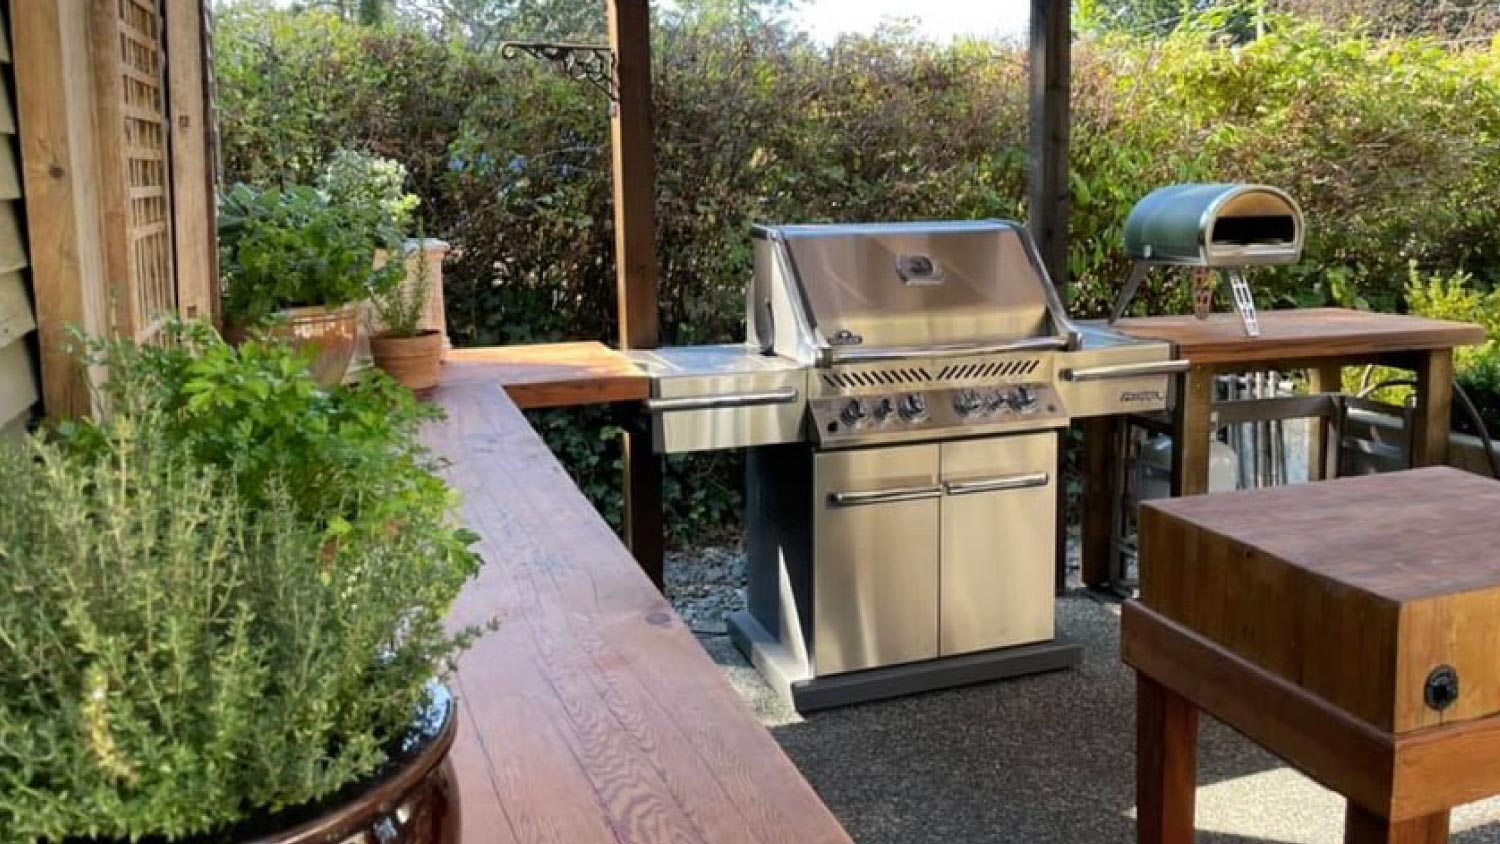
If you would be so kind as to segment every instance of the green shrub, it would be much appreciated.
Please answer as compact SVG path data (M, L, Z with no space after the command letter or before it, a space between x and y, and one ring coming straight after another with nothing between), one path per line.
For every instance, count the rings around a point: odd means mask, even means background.
M1101 316L1129 271L1120 241L1124 216L1135 201L1162 184L1193 180L1262 181L1287 188L1307 214L1306 260L1299 267L1258 271L1252 281L1262 308L1331 304L1399 308L1410 260L1431 272L1470 271L1482 287L1500 282L1500 133L1500 47L1488 43L1452 50L1420 39L1379 41L1280 19L1258 42L1229 47L1212 28L1196 25L1162 40L1111 36L1079 40L1074 55L1069 299L1074 314ZM616 336L608 115L599 93L536 62L502 60L399 27L364 29L322 16L230 7L219 18L216 47L225 167L231 179L309 181L339 145L354 145L405 164L426 231L455 245L444 278L450 334L460 346ZM1027 164L1027 59L1020 46L966 42L935 46L897 28L823 47L781 28L710 23L668 14L653 22L654 98L662 339L671 344L740 340L744 284L751 271L750 223L1025 216ZM669 522L685 536L738 509L733 457L669 464L669 477L684 496L722 496L716 505L669 500ZM591 457L568 463L605 512L617 508L614 452L601 451L594 416L547 427L554 447ZM1156 278L1137 299L1142 310L1187 309L1186 287Z
M1455 378L1473 402L1484 424L1492 436L1500 436L1500 290L1481 291L1476 288L1473 276L1462 271L1449 276L1435 275L1423 277L1413 265L1407 291L1407 297L1413 313L1432 318L1474 323L1483 327L1488 335L1486 342L1476 346L1455 349ZM1455 406L1454 425L1463 431L1474 432L1472 421Z
M450 634L443 625L448 608L477 565L467 535L448 524L452 496L430 473L431 461L410 442L411 413L392 423L373 418L390 402L367 397L319 400L303 361L287 349L250 346L241 355L194 335L188 345L126 353L121 346L104 350L112 369L110 417L0 450L0 561L8 587L0 593L0 841L177 838L213 831L250 816L315 801L376 770L427 699L427 684L442 673L473 633ZM352 434L348 454L333 454L337 430ZM259 403L268 409L241 424Z

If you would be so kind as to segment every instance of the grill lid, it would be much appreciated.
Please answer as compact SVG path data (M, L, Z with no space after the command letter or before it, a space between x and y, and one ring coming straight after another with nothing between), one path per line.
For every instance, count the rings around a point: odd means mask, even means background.
M796 292L789 295L821 347L835 360L872 360L926 353L982 351L985 347L1058 347L1066 344L1071 329L1055 292L1040 267L1027 232L1016 223L993 221L834 225L797 225L759 228L756 233L778 245L784 259L778 273Z

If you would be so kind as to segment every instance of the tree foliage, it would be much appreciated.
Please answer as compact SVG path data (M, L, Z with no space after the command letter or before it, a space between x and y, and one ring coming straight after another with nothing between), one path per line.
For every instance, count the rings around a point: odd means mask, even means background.
M1285 187L1302 202L1308 217L1307 260L1299 267L1255 274L1261 307L1337 303L1399 308L1411 259L1428 272L1472 271L1481 286L1495 282L1500 258L1500 155L1500 51L1486 43L1455 50L1410 38L1383 41L1275 18L1262 39L1236 46L1211 11L1164 38L1104 33L1076 44L1069 298L1080 316L1100 314L1129 270L1121 249L1121 222L1133 203L1156 186L1190 180L1256 180ZM1025 218L1027 156L1027 56L1015 46L972 42L933 46L898 28L818 46L783 25L746 26L661 14L654 28L656 159L663 340L670 343L734 341L742 336L743 288L751 270L750 223L993 217ZM225 163L231 178L258 182L307 178L340 145L355 145L406 164L426 231L456 246L444 273L454 342L481 344L615 336L607 111L598 93L533 62L509 62L398 27L377 31L330 22L264 14L223 17L217 45ZM735 507L717 497L739 481L695 463L674 468L682 497L671 518L685 534ZM562 421L542 425L600 498L617 486L612 455L600 453L599 433ZM1144 309L1182 308L1187 300L1171 279L1158 279L1139 299Z

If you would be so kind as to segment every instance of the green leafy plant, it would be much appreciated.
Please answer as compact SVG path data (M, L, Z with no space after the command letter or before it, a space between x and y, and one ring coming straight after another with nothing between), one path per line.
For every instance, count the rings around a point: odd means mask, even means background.
M284 308L315 305L335 307L359 301L391 288L399 279L400 266L375 267L376 251L400 239L379 209L333 202L327 195L307 186L261 189L238 183L221 199L219 215L220 266L224 284L224 314L227 322L250 326Z
M446 611L478 563L469 549L474 537L451 526L452 497L410 435L419 417L395 389L327 394L313 386L301 359L285 348L251 343L237 353L201 331L180 329L174 346L138 350L119 345L95 346L111 367L109 417L0 451L0 563L7 585L0 593L0 841L177 838L216 831L248 817L317 800L376 771L427 699L430 680L443 675L476 631L448 632Z
M1413 313L1432 318L1474 323L1483 327L1489 337L1484 344L1455 349L1455 378L1472 400L1485 426L1493 436L1500 436L1500 290L1479 290L1473 276L1462 271L1447 275L1422 275L1413 263L1408 283L1407 298ZM1473 422L1463 414L1455 411L1453 424L1462 431L1473 432Z

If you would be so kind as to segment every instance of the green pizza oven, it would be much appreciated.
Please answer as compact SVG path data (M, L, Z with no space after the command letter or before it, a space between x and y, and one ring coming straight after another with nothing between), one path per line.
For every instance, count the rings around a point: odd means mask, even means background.
M1126 250L1132 259L1152 263L1204 267L1222 267L1296 263L1300 258L1303 241L1303 219L1299 207L1287 193L1271 186L1239 184L1181 184L1158 189L1141 200L1131 211L1124 229Z

